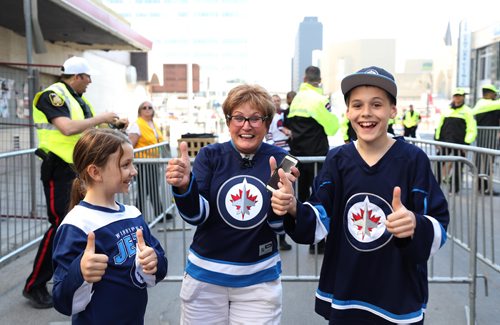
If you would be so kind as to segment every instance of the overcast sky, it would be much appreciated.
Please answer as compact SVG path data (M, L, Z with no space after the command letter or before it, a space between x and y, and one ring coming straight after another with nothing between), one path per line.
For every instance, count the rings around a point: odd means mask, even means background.
M256 81L273 90L287 89L290 84L290 61L293 54L294 43L299 24L305 16L316 16L323 25L324 44L349 40L381 38L396 39L397 61L397 67L402 66L403 59L432 59L438 45L442 45L448 21L451 22L452 39L455 43L458 36L458 23L466 18L472 31L491 23L500 21L500 0L456 0L452 1L428 0L409 1L405 0L349 0L345 1L321 0L257 0L262 4L253 6L250 14L254 17L254 23L249 28L255 36L255 56L258 63L269 62L269 67L261 71L276 71L273 77L264 72Z
M436 53L444 43L443 39L449 21L451 25L452 38L455 43L458 36L458 25L461 20L467 19L470 31L475 31L483 25L500 22L500 0L379 0L247 0L247 16L233 26L226 26L222 29L235 33L242 33L243 38L248 37L251 45L248 50L249 62L242 62L254 74L249 78L241 76L248 81L260 84L272 92L287 92L291 86L291 62L294 52L295 39L300 22L307 16L316 16L323 25L323 45L326 49L329 44L360 39L396 39L396 72L402 72L405 59L433 59ZM220 7L225 5L226 0L220 0L202 4L196 0L187 0L187 6L193 9L197 6ZM162 30L163 26L151 26L149 23L138 29L147 36L150 29ZM161 3L160 7L167 11L174 6L180 5L175 1ZM132 0L128 0L131 5L139 9L144 5ZM179 29L167 29L165 33L180 33ZM193 33L203 28L207 27L193 25Z

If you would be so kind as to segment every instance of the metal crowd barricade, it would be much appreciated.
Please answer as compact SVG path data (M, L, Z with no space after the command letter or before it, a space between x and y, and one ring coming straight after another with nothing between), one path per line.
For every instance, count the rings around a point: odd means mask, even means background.
M4 153L0 153L0 267L7 263L12 259L27 252L41 240L49 225L47 218L45 197L42 183L40 179L40 167L41 161L34 153L35 149L30 149ZM149 203L144 210L144 215L149 225L153 226L165 217L175 209L170 189L164 180L165 160L159 164L159 158L137 158L139 173L146 174L145 187L151 193L155 193L166 202L158 214L154 213L154 204L146 194L146 190L138 194L137 180L134 182L129 194L121 194L117 196L117 200L126 204L137 205L138 199ZM170 157L169 143L165 142L156 145L135 150L136 155L141 156L147 153L153 153L159 157ZM158 180L156 190L152 186L152 180Z
M45 198L39 172L41 161L34 154L34 149L5 153L0 153L0 266L36 245L42 238L48 226Z
M165 164L158 163L159 159L171 157L170 146L168 142L161 143L141 148L134 149L134 161L138 174L129 193L128 198L123 197L123 202L137 206L144 216L149 225L153 225L160 221L162 218L166 218L171 212L173 202L169 188L164 180L165 170Z
M500 127L484 127L480 126L482 127L477 127L477 137L474 145L478 147L499 150L500 148ZM494 164L492 177L494 183L500 183L500 159L496 159L493 164Z
M500 181L497 175L498 172L496 164L500 159L500 150L488 149L475 146L471 146L412 138L407 138L407 141L411 142L423 149L429 155L433 155L444 148L461 152L469 162L471 162L477 168L477 174L472 174L466 171L461 174L463 184L467 182L471 183L474 178L478 181L472 190L477 194L478 213L474 217L478 219L478 237L477 258L495 271L500 273L500 265L498 261L498 253L495 249L495 242L500 241L498 225L495 222L495 212L500 206L500 197L493 196L493 189ZM481 182L486 185L492 190L487 193L484 186L478 186ZM465 211L464 206L458 210ZM464 241L465 248L469 248Z
M465 310L467 324L475 324L476 314L477 278L483 278L486 284L486 277L477 274L477 261L475 257L477 250L477 230L478 226L477 209L477 198L478 194L475 190L477 183L477 169L472 162L463 157L455 156L429 156L433 172L447 198L450 215L450 221L447 231L447 243L428 262L428 279L430 283L467 284L469 289L469 300ZM467 174L473 177L462 177ZM464 265L465 261L469 264Z

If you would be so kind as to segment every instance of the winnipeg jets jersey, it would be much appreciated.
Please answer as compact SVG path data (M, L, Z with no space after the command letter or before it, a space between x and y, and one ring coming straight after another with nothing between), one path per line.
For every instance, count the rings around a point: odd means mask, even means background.
M294 241L307 244L317 242L327 234L325 253L316 296L316 312L333 322L346 319L346 312L350 315L369 312L388 321L398 323L412 323L422 319L428 299L427 260L445 243L449 214L446 200L432 173L429 160L425 153L415 146L407 143L401 137L397 140L385 155L373 166L367 165L352 143L334 149L329 152L322 169L315 181L315 190L309 202L297 204L297 219L285 215L285 230ZM394 186L400 186L402 204L415 214L417 224L412 238L398 239L387 231L384 222L391 212Z
M274 280L281 275L281 262L277 248L276 233L283 233L283 219L274 214L270 206L271 193L266 189L266 183L271 175L269 159L273 155L279 163L287 152L278 147L263 143L250 160L245 159L233 146L231 142L213 144L202 148L196 157L188 192L179 194L174 187L174 198L181 216L186 222L197 226L188 257L186 272L199 281L230 287L241 287Z
M53 299L56 310L67 315L72 315L72 324L143 324L147 300L147 287L153 286L164 278L167 272L167 261L164 251L157 240L153 237L141 213L136 207L119 204L118 210L97 206L82 201L66 215L57 231L54 241L53 254L54 276ZM87 244L88 234L92 230L95 235L95 253L108 255L108 265L100 282L90 283L84 281L80 267L80 262ZM144 274L136 259L137 229L142 229L146 245L151 247L155 250L158 260L157 271L155 275Z

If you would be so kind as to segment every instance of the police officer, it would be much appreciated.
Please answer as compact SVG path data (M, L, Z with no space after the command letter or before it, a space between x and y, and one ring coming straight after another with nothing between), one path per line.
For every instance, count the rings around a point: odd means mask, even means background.
M498 89L492 84L482 85L482 91L483 97L479 99L475 106L474 105L473 113L477 121L477 126L500 126L500 100L496 100Z
M482 86L482 98L478 100L473 109L473 113L478 126L487 127L496 127L500 126L500 100L497 99L498 89L492 84L486 84ZM477 139L477 146L492 149L498 149L498 141L492 142L490 136L485 132L479 132ZM481 179L479 181L479 190L484 192L486 194L492 194L497 197L500 193L494 191L490 191L490 187L487 180ZM485 174L490 174L490 166L478 157L476 163L480 173Z
M403 117L404 135L406 137L411 137L416 138L416 131L421 118L420 114L416 111L414 109L413 105L409 104L409 110L405 113Z
M92 106L83 95L91 81L92 71L87 61L81 57L72 57L64 62L60 81L53 84L35 95L33 102L33 119L37 132L39 145L36 154L43 159L41 166L41 178L44 188L46 200L48 218L50 225L41 242L35 258L32 272L27 279L23 290L23 294L35 308L49 308L53 306L52 297L48 291L46 285L53 275L52 262L52 243L57 228L67 213L72 182L76 176L71 167L74 146L84 130L94 127L102 123L115 123L118 119L117 114L110 112L101 113L96 115Z
M314 66L308 66L305 71L304 81L300 87L290 106L286 125L291 131L291 138L289 142L290 148L290 153L295 156L326 156L329 150L328 136L335 135L339 127L339 123L337 117L330 112L330 102L327 96L323 96L323 91L321 87L321 73L319 68ZM313 183L314 175L314 165L310 163L300 166L301 177L298 186L298 197L301 202L305 202L310 197L310 189ZM318 249L320 253L324 250L324 242L318 243ZM315 253L315 248L311 245L309 253ZM322 165L318 164L318 172Z
M343 137L344 143L349 143L353 141L357 140L357 136L350 122L346 116L344 116L342 120L342 125L341 123L340 130L341 132Z
M465 104L465 97L466 93L463 88L458 88L454 90L452 100L447 110L442 113L435 132L435 140L465 145L469 145L475 141L477 133L476 121L473 116L471 108ZM460 187L461 169L457 162L454 168L454 179L448 178L446 174L448 165L443 166L443 175L453 186L452 191L458 192ZM438 154L445 155L460 156L465 157L465 151L456 149L444 148ZM440 169L438 173L442 171Z

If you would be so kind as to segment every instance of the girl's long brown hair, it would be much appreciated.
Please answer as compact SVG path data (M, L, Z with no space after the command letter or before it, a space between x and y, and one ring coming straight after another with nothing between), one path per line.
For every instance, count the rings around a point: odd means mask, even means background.
M73 159L74 163L73 168L77 175L73 182L70 197L69 211L85 197L87 186L91 185L92 179L87 172L87 168L90 164L101 168L105 166L110 156L118 150L119 154L118 160L120 160L123 154L122 144L131 143L127 136L117 130L102 128L93 128L87 130L82 133L82 137L76 143L73 154Z

